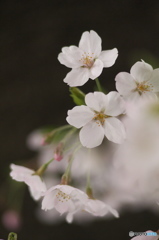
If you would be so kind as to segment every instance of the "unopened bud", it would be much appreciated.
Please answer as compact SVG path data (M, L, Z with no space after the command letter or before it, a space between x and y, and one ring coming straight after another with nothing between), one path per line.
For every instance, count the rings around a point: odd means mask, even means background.
M57 161L61 161L63 158L63 143L60 143L56 148L54 152L54 159Z

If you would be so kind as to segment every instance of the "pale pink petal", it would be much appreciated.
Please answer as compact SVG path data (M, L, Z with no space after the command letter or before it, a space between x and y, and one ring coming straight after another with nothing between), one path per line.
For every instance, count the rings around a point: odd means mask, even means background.
M93 93L88 93L85 97L85 101L88 107L95 110L96 111L100 112L101 111L105 109L107 99L105 94L101 92L95 92Z
M126 137L125 129L123 124L119 119L112 117L108 118L107 118L104 125L105 133L105 135L108 139L109 140L115 143L117 143L121 144L124 140Z
M132 67L130 71L130 73L133 77L135 80L135 81L139 82L148 81L150 78L153 70L152 66L144 62L136 62Z
M137 102L141 100L141 96L138 91L133 91L128 94L130 95L124 96L123 96L125 100L129 100L133 102Z
M97 33L95 31L91 30L90 33L87 31L83 33L81 39L79 43L79 48L83 50L85 52L91 54L93 53L93 57L96 58L98 57L101 52L101 39Z
M159 68L157 69L155 69L152 74L151 79L149 82L152 86L152 88L153 90L151 91L155 92L159 92Z
M134 90L138 87L137 86L133 78L129 73L125 72L121 72L118 74L117 75L115 79L116 83L116 88L121 95L125 97L129 96L130 93L136 91Z
M68 110L68 117L66 119L69 124L77 128L80 128L86 124L90 121L91 121L94 116L94 112L89 109L89 107L85 106L81 105L83 106L77 106L72 109L73 110Z
M66 76L64 80L64 82L68 84L68 85L72 87L81 86L85 84L89 79L89 70L88 68L80 67L81 68L73 69L66 75Z
M68 213L66 217L66 221L69 223L72 223L73 219L73 214L75 213Z
M103 66L106 67L111 67L115 62L118 56L118 50L115 48L111 50L106 50L101 52L100 56L98 58L103 62Z
M97 59L96 59L93 65L90 69L90 78L93 80L99 76L102 72L103 68L103 62L101 60Z
M118 92L113 91L111 92L106 95L107 99L106 109L105 114L109 116L117 116L123 113L125 109L125 103L124 101L121 97Z
M119 215L117 211L108 205L103 202L99 200L93 199L89 199L86 204L85 206L85 210L90 213L94 215L95 216L103 216L107 214L108 212L112 213L115 217L118 217Z
M157 97L156 93L152 92L144 92L143 94L142 92L141 99L146 100L151 100L156 99L157 101Z
M20 181L25 181L23 180L27 177L25 176L28 176L30 177L34 172L34 171L28 168L21 166L13 164L11 164L10 167L12 171L11 170L10 175L14 180L22 182Z
M46 211L47 210L53 209L54 207L54 200L57 193L57 191L52 191L51 193L50 191L47 195L46 193L42 201L42 209Z
M62 48L62 52L58 55L58 59L60 63L70 68L77 68L81 66L82 66L82 64L80 60L83 52L77 47L75 46L69 46L71 47L66 47Z
M104 131L103 127L97 124L96 122L92 121L91 121L82 128L79 135L81 143L84 147L91 148L97 147L98 146L102 143L104 136Z
M39 200L43 194L45 191L46 193L46 186L45 184L38 175L32 175L29 179L28 176L25 180L24 178L24 182L29 186L29 188L31 195L34 199L35 200Z
M70 199L69 201L68 199L68 202L63 201L65 202L59 201L60 200L56 197L55 196L54 203L55 209L61 214L62 214L68 211L69 207L68 207Z

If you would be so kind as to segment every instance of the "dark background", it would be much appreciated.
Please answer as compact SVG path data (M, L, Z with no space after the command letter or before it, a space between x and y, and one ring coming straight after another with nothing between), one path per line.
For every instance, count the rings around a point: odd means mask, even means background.
M0 31L0 126L0 171L1 189L9 173L9 164L17 161L26 160L36 155L26 147L26 138L29 133L35 129L50 124L66 124L65 120L68 109L71 109L74 105L69 96L68 86L62 81L69 69L59 64L57 56L63 46L78 45L81 35L84 31L94 30L102 37L102 46L103 50L111 49L115 47L119 49L119 56L114 66L104 70L100 78L103 85L109 90L115 90L115 84L114 79L117 73L121 71L129 71L131 66L137 61L143 59L145 60L150 59L154 67L158 67L157 63L159 56L159 1L133 0L104 0L106 1L95 0L87 1L59 0L32 1L0 0L0 16L1 20ZM26 191L22 212L23 212L23 223L22 228L19 232L19 239L25 240L32 239L42 240L61 239L90 239L94 240L111 239L129 239L128 234L130 230L136 231L155 230L159 229L159 212L152 212L148 210L134 212L128 209L122 213L120 219L116 219L105 221L97 221L87 226L70 225L66 223L56 226L51 226L43 225L36 220L34 214L33 210L36 204L32 200ZM0 224L0 238L6 239L8 231ZM82 89L87 92L92 91L93 81L89 81ZM3 192L2 190L1 197L0 212L3 213Z

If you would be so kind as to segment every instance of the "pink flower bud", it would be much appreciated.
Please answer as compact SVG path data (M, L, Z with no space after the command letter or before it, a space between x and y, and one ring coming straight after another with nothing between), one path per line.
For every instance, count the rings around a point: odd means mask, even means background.
M61 161L63 158L63 145L61 142L56 148L54 152L54 159L57 161Z

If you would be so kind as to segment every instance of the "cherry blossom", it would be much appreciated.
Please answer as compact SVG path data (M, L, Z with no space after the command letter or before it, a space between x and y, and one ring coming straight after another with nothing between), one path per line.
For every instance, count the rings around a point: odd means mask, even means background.
M126 72L121 72L117 75L115 79L116 81L116 87L118 91L125 99L133 100L138 100L144 98L152 98L156 97L156 93L159 92L159 80L158 82L159 76L159 68L154 70L153 70L152 66L143 61L141 62L136 62L132 67L130 71L130 74Z
M83 33L79 43L79 47L73 46L68 47L64 47L62 48L62 52L58 55L58 59L60 63L72 69L66 76L64 80L65 83L72 87L77 86L81 86L85 84L89 79L89 78L93 80L95 79L101 74L104 67L110 67L114 64L116 59L118 55L118 50L115 48L111 50L102 51L101 48L101 39L97 33L95 31L91 30L90 32L87 31Z
M45 191L44 197L42 203L42 209L46 211L47 210L53 209L55 208L61 215L65 213L67 213L67 214L66 218L67 222L71 223L73 219L73 215L77 212L82 210L84 208L84 204L85 204L88 198L87 194L86 194L80 190L71 186L65 185L57 185L53 187L51 187L46 193Z
M122 143L126 136L124 127L121 121L119 119L115 118L124 112L124 102L118 93L114 91L106 95L100 92L88 93L85 98L86 106L83 105L74 107L73 109L68 111L68 116L66 119L69 124L77 128L82 128L80 132L80 140L82 145L88 148L93 148L100 145L102 142L105 135L109 141L117 143Z
M28 185L31 195L34 199L35 200L39 200L42 195L46 190L46 188L45 183L41 180L40 176L36 175L34 170L29 169L25 167L13 164L10 165L11 169L10 176L15 180L17 181L26 183Z

